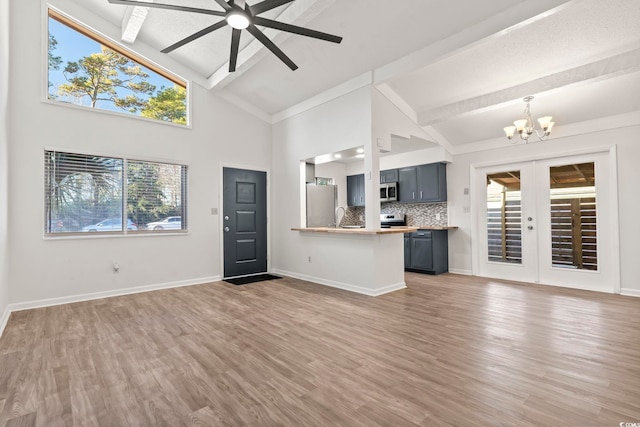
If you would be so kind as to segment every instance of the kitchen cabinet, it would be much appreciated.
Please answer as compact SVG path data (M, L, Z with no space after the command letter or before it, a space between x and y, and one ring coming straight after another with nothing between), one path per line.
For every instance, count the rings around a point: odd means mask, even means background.
M447 200L446 179L446 164L442 163L432 163L423 165L401 168L398 170L399 202L407 203L445 202Z
M398 180L398 169L390 169L392 170L388 170L380 171L380 184L397 182Z
M365 206L365 189L364 174L357 175L347 176L347 202L348 206Z
M411 271L423 272L431 274L440 274L448 271L448 232L445 230L419 230L413 233L409 233L405 234L404 242L405 254L404 252L405 269Z

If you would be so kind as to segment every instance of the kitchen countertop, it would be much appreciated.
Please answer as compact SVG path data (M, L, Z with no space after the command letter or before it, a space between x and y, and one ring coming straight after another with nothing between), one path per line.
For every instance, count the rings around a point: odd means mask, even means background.
M398 226L387 228L381 228L372 230L368 230L364 228L347 228L325 227L297 227L291 228L292 231L325 233L348 234L379 235L384 234L389 234L408 233L417 231L418 227Z
M448 230L460 228L457 226L412 226L420 230Z

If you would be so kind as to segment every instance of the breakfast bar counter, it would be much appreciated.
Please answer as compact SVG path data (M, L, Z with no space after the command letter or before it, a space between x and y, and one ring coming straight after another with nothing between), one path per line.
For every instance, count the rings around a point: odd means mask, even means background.
M360 228L316 227L291 227L292 232L297 232L301 250L298 254L305 272L297 275L298 278L366 295L375 296L398 290L406 287L404 279L404 234L417 231L416 227L397 226L388 228L377 227L372 229Z
M393 234L400 233L400 234L413 232L418 230L418 227L397 226L393 226L388 228L380 228L371 230L358 227L308 227L292 228L292 231L324 233L352 234L373 235Z

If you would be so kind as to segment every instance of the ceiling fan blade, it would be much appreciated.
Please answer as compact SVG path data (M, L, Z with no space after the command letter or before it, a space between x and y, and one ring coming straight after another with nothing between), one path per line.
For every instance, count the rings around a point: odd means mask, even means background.
M231 7L226 1L222 0L215 0L215 2L219 4L225 11L227 11L231 10Z
M337 36L313 30L280 22L277 21L256 16L253 19L254 24L263 26L305 36L323 40L335 43L339 43L342 41L342 37Z
M231 46L231 50L229 64L229 72L233 72L236 70L236 66L238 54L240 38L241 34L241 30L237 29L233 29L232 34Z
M283 5L291 2L295 0L266 0L251 6L249 6L250 12L255 15L262 13L275 8L282 5Z
M159 3L149 3L140 1L130 0L107 0L113 4L118 4L130 6L136 6L180 11L197 13L218 16L225 16L225 12L196 8L175 5Z
M252 24L247 27L248 31L259 41L266 47L286 64L290 69L294 71L298 68L296 64L269 39L258 29Z
M161 51L163 53L168 53L182 46L203 36L223 27L227 25L226 20L222 20L217 23L203 29L181 40L166 48Z

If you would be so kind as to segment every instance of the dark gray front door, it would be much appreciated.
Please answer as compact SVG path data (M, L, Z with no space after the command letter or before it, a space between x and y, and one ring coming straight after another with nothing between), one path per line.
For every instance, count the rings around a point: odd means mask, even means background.
M223 215L224 257L224 278L267 272L267 233L266 172L228 168L223 168Z

